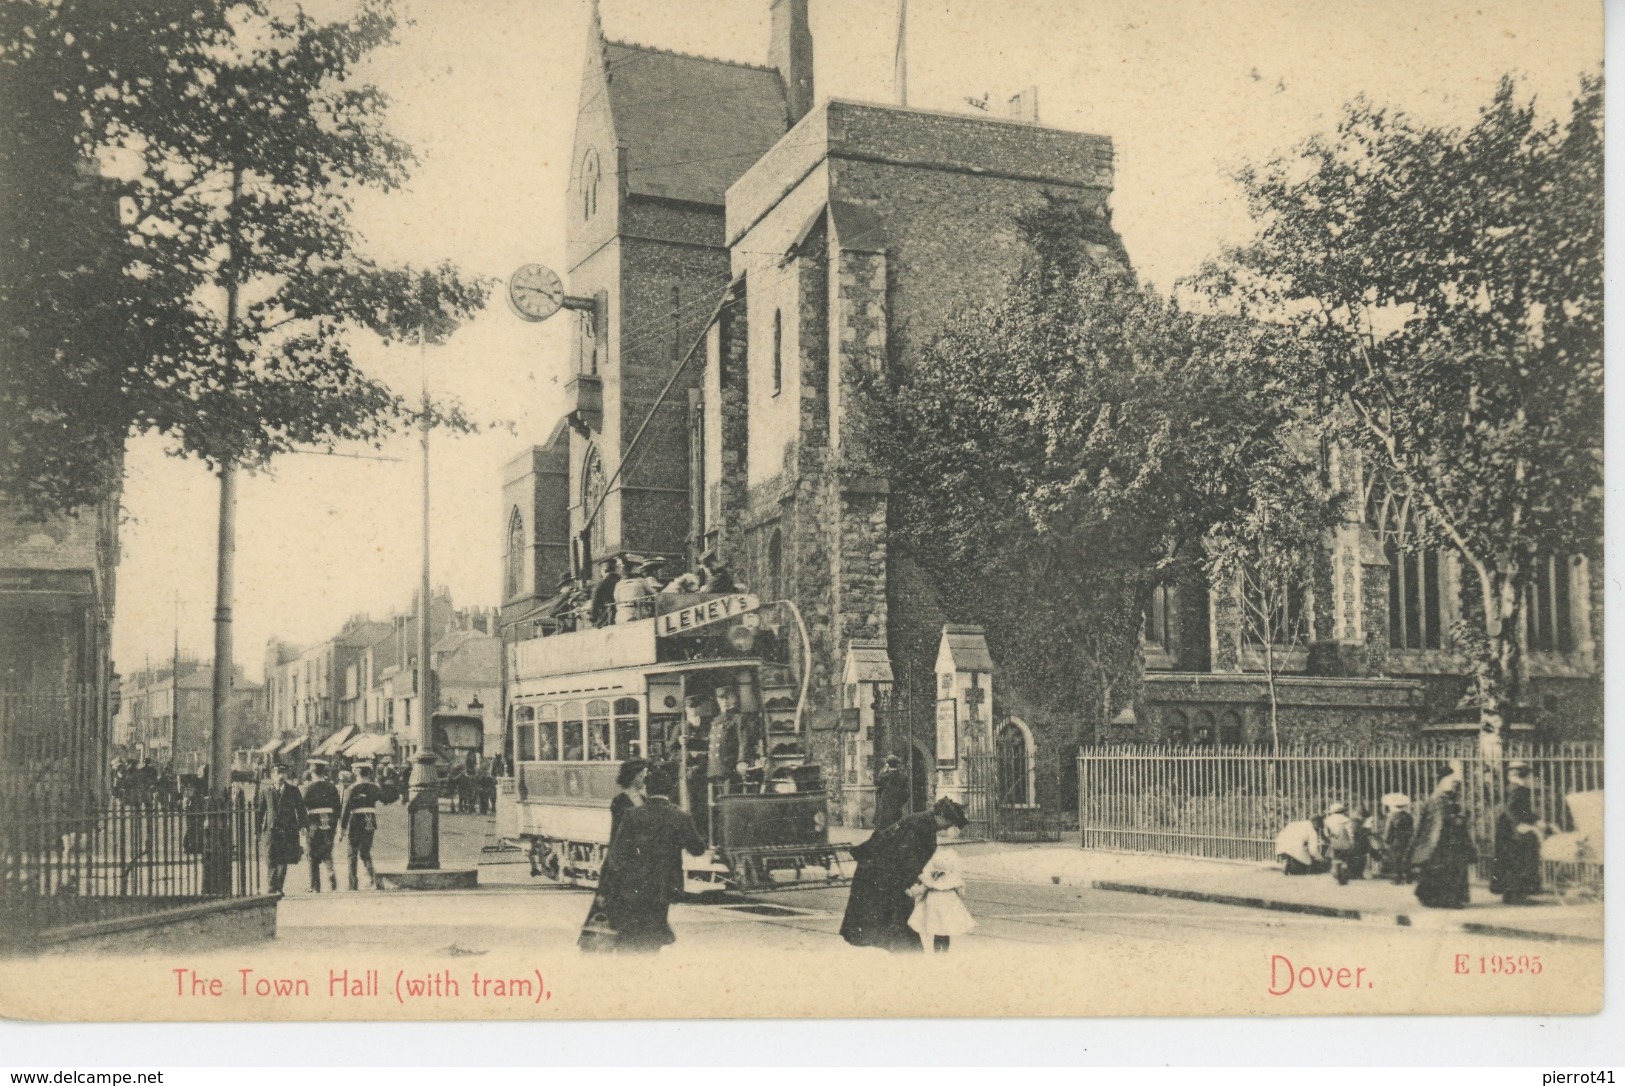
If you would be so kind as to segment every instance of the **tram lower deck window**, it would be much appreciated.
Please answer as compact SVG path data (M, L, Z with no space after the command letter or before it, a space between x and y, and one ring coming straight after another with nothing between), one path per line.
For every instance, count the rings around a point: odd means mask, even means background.
M544 721L538 727L538 744L537 759L543 761L558 761L559 744L558 739L558 722L548 722Z
M518 724L516 728L516 758L520 761L532 761L536 759L535 738L535 727L530 724Z
M614 723L616 756L622 760L642 756L639 741L639 717L617 717Z

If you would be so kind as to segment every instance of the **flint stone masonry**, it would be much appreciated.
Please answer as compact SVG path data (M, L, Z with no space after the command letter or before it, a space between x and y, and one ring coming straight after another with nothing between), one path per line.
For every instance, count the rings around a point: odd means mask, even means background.
M1114 176L1112 141L1109 137L1062 131L1009 121L831 99L809 113L728 189L726 237L732 246L770 209L825 157L876 161L902 166L922 166L978 176L1037 182L1057 187L1110 191Z

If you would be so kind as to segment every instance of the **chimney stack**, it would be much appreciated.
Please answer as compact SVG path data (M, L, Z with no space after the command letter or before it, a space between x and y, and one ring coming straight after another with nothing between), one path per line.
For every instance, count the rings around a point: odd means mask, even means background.
M778 71L785 86L791 126L800 120L813 107L813 47L808 11L808 0L772 0L771 25L770 64Z

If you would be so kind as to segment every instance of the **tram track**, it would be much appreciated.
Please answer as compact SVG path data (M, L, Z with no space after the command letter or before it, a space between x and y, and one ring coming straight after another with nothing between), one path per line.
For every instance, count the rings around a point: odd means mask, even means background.
M1262 917L1207 914L1186 916L1170 911L1128 912L1046 907L1043 902L1012 900L1007 896L970 892L965 902L980 925L974 937L1030 945L1051 943L1045 938L1023 938L1014 932L990 930L996 926L1070 933L1085 937L1126 939L1149 943L1166 942L1169 929L1192 933L1220 930L1241 934L1279 931L1289 928L1323 928L1336 922L1322 918L1287 920L1277 916ZM796 930L835 935L828 928L805 923L808 913L755 916L753 921ZM759 896L737 895L720 904L732 905L737 913L741 905L761 904L782 907ZM828 902L814 912L825 920L836 920L841 913L837 902Z

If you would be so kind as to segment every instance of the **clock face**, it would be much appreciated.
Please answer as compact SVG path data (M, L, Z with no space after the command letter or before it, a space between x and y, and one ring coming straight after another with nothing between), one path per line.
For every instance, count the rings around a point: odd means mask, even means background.
M551 269L539 264L527 264L516 270L510 278L508 286L509 300L516 312L525 320L539 322L548 319L561 307L564 296L564 288L559 278Z

